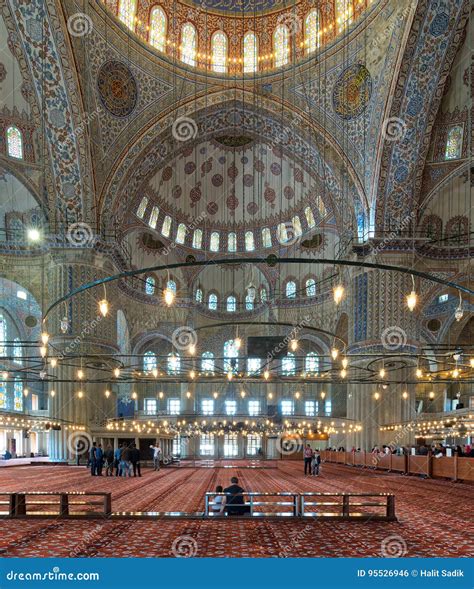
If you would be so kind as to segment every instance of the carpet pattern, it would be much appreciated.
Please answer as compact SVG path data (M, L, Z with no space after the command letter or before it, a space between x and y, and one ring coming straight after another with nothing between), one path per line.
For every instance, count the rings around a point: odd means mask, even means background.
M0 491L111 491L113 511L202 511L204 507L203 493L214 490L217 484L228 485L231 476L239 476L239 483L249 492L382 492L395 494L398 522L356 522L304 520L258 521L253 520L211 521L207 520L145 521L3 520L1 524L0 555L4 557L121 557L132 556L153 557L188 556L205 557L334 557L339 556L362 557L393 556L432 557L474 557L474 548L466 529L467 515L474 496L474 487L468 484L439 480L430 480L324 463L320 477L304 477L300 462L280 461L277 469L169 468L156 472L144 470L142 478L91 477L84 467L17 467L0 470Z

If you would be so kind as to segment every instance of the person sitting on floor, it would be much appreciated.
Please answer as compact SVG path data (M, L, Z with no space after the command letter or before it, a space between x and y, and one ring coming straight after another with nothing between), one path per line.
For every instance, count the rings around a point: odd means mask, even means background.
M231 480L232 485L223 490L226 495L226 503L225 510L228 515L240 515L250 512L250 507L245 504L243 494L246 491L238 485L238 477L232 477Z

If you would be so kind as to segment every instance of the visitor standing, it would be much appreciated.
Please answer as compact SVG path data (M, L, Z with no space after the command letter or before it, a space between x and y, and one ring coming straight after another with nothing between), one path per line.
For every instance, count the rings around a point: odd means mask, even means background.
M96 476L97 463L96 456L97 447L96 446L96 442L93 442L92 446L89 451L89 463L91 471L91 476Z
M130 452L131 463L133 468L133 476L136 477L138 473L139 478L140 477L141 477L140 454L140 450L137 448L135 443L133 443Z
M150 447L153 451L153 459L154 471L159 471L160 469L160 462L162 454L161 447L157 444L155 445L151 445Z
M311 474L311 466L313 455L313 451L309 443L305 446L303 454L304 454L304 474L306 477L306 474Z

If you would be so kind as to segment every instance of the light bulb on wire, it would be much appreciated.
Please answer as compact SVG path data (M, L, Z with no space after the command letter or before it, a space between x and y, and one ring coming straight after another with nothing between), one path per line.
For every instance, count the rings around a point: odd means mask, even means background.
M409 295L406 296L406 300L407 306L411 313L412 312L413 312L417 304L418 298L418 297L415 290L415 283L413 275L411 275L412 281L412 290Z
M290 348L292 351L296 351L298 347L298 341L296 339L292 339L290 342Z
M173 303L175 298L175 294L173 290L168 287L166 287L163 292L164 299L165 303L167 306L171 306Z
M338 356L339 352L337 348L333 347L331 351L331 356L333 360L336 360Z
M109 304L107 300L105 299L101 299L103 300L99 301L99 310L103 317L106 317L109 311Z
M47 345L47 344L49 340L49 334L47 332L43 332L41 335L41 340L43 344L43 345Z
M342 284L338 284L333 290L333 295L335 304L337 305L341 302L344 295L344 288Z

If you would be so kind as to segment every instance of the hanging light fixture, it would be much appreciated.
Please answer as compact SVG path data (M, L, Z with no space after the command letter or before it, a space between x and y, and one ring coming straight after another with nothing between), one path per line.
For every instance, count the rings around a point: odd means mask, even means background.
M7 371L3 371L2 374L2 376L3 380L7 380L9 375L8 376L8 372Z
M432 399L430 400L434 399L435 395L434 391L430 391L428 397L429 395L429 399Z
M333 360L336 360L338 356L339 352L340 351L336 348L334 346L331 350L331 356Z
M48 343L49 339L49 334L47 332L43 332L41 335L41 340L44 346L45 344L45 347Z
M233 374L232 371L229 371L227 374L227 378L230 382L233 378Z
M240 394L242 399L245 398L246 394L246 393L243 389Z
M27 388L25 388L23 392L24 396L27 397L28 397L29 393L29 389Z
M269 400L273 399L273 393L271 392L268 393L268 398Z
M298 341L296 339L292 339L291 341L290 339L290 348L292 351L296 351L298 347Z
M333 288L333 295L335 304L337 305L341 302L344 295L345 290L343 285L341 284L340 284Z
M191 393L192 392L188 391L186 392L186 396L188 399L191 398Z
M459 303L455 311L455 318L457 322L461 321L464 315L463 304L461 293L460 291L459 293Z
M218 397L218 392L214 392L213 395L214 399L217 399Z
M163 399L164 395L163 391L160 391L159 394L159 398L162 399Z
M241 338L237 336L234 341L235 348L238 350L241 348L242 342Z
M41 346L40 349L40 354L43 359L45 357L47 353L47 349L46 346Z
M79 369L77 373L77 377L80 381L81 380L84 378L84 371L81 369Z
M120 375L120 370L118 367L114 369L113 373L116 378L118 378Z
M196 348L195 344L191 343L189 346L188 351L190 355L194 356L196 352Z
M105 299L101 299L103 300L99 301L99 310L103 317L106 317L109 311L109 304L107 300Z
M382 367L379 372L379 375L381 379L385 378L386 374L386 372L384 368L385 367Z
M344 357L342 360L342 367L345 369L347 369L348 365L348 361L347 357Z
M342 378L346 378L347 374L347 372L345 368L342 369L340 374Z
M78 391L77 395L79 399L82 399L84 395L83 391L81 390L79 391Z
M375 400L379 400L380 398L380 394L377 390L374 394L374 398Z
M152 371L152 374L155 378L158 377L158 371L155 367Z
M406 296L406 300L408 308L412 313L417 305L418 297L415 290L415 283L413 275L411 275L412 281L412 290L409 295Z
M105 392L105 397L108 399L109 398L111 393L110 390L107 389Z
M137 391L133 391L131 396L133 400L136 400L138 396L136 392Z
M55 394L55 390L54 389L50 391L50 396L54 398L56 393Z
M57 365L57 359L55 358L50 358L50 364L52 368L55 368Z
M263 375L266 381L267 380L268 380L270 376L270 372L267 370L266 369L263 373Z
M326 396L326 394L323 390L320 395L322 397L320 398L324 400Z
M67 316L65 316L61 319L60 324L60 328L62 333L64 334L68 332L69 328L69 320Z
M194 380L194 379L196 375L194 370L191 370L189 374L190 379L193 380Z
M405 400L407 400L409 396L407 391L404 391L402 394L402 398Z

